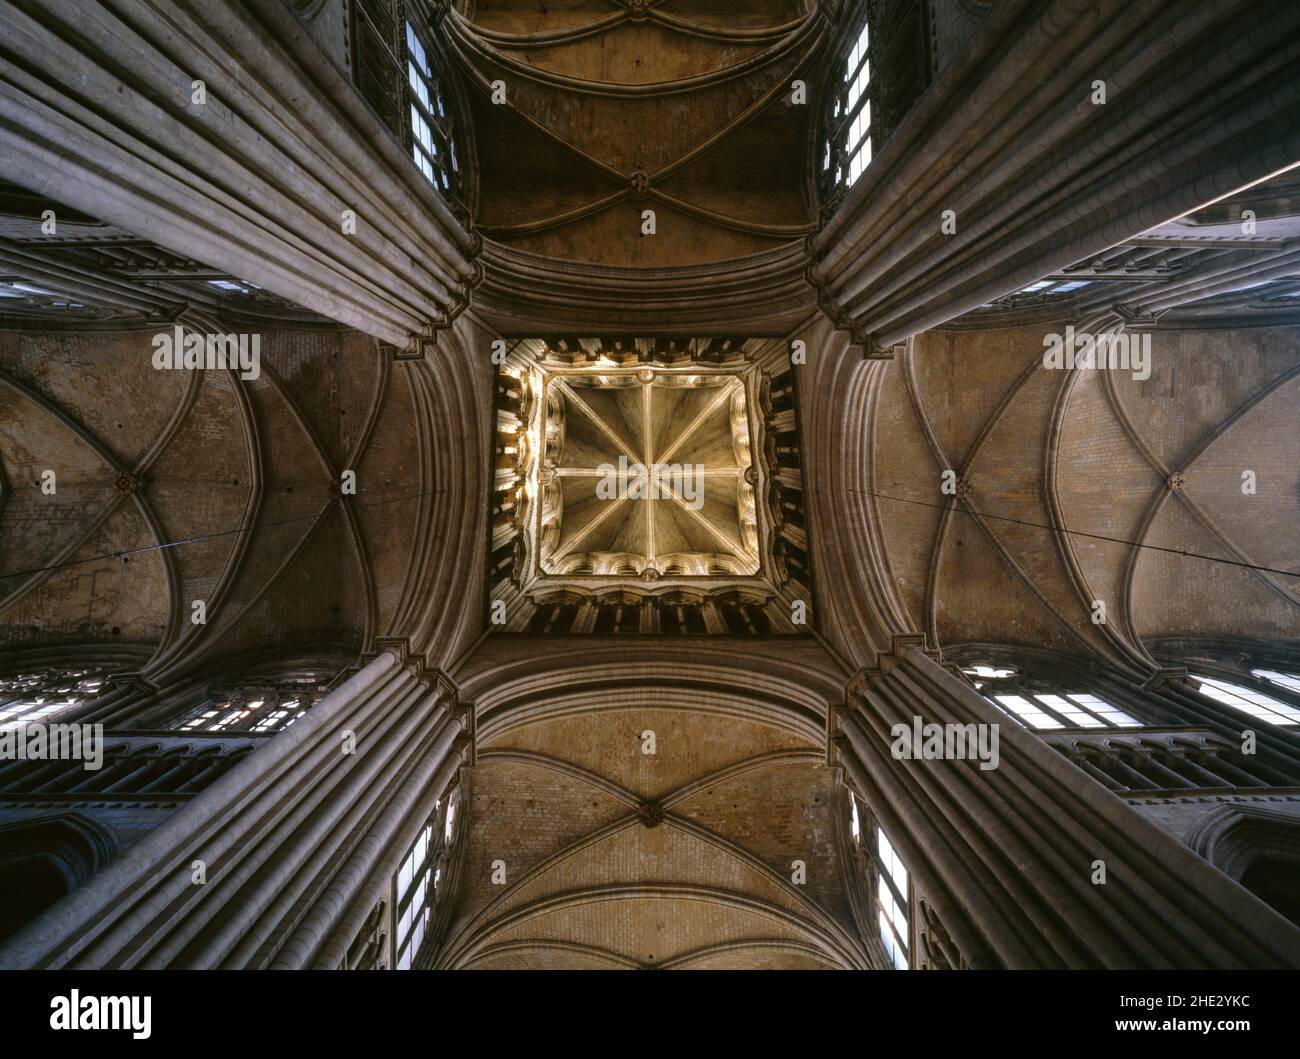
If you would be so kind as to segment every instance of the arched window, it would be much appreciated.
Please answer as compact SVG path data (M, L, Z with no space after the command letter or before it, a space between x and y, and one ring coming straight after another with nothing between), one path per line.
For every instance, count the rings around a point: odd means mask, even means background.
M106 689L109 674L119 667L60 669L49 668L33 670L0 679L0 731L35 722L45 723L70 708L94 699Z
M823 136L814 162L822 208L833 207L842 194L858 180L929 85L933 72L932 51L929 38L930 6L925 0L849 0L840 7L849 28L845 36L837 38L838 51L821 98L820 126Z
M1287 726L1300 726L1300 709L1279 700L1257 689L1238 684L1219 678L1192 673L1191 677L1200 683L1201 694L1249 715L1276 725ZM1253 675L1276 683L1291 690L1295 690L1294 685L1286 682L1300 683L1295 676L1267 670L1255 670Z
M1295 693L1300 694L1300 675L1267 669L1252 669L1252 675L1268 682Z
M208 731L270 733L286 729L323 698L334 675L333 671L307 669L281 673L273 676L254 673L237 683L217 688L198 706L168 726L183 731Z
M1143 723L1098 695L1081 687L1060 686L1041 680L1032 680L1017 669L986 664L973 664L962 669L972 680L975 687L998 707L1026 725L1037 730L1076 728L1139 727Z
M443 93L443 75L434 59L435 53L412 22L406 22L406 71L409 88L411 152L414 162L428 180L444 194L453 195L457 188L459 169L451 112Z
M1196 821L1185 833L1185 842L1189 847L1294 923L1300 926L1300 820L1287 812L1259 805L1239 804L1221 804Z
M911 966L910 952L911 944L910 910L912 903L909 872L881 827L869 811L860 815L857 796L849 794L849 832L866 879L868 893L874 900L874 915L881 943L894 969L905 970Z
M448 854L456 839L460 792L457 788L444 801L435 802L434 810L425 826L404 857L397 878L397 958L395 966L399 971L411 969L427 934L436 904L445 890Z
M358 90L391 130L400 135L403 121L403 96L404 72L401 65L403 20L400 0L354 0L347 6L349 13L349 46L353 78Z
M823 202L831 202L856 181L872 159L873 142L871 119L871 99L873 88L869 43L870 31L865 19L852 38L852 45L834 68L832 86L825 99L823 150L818 173Z
M878 919L881 939L896 969L905 970L909 968L909 910L910 906L909 873L878 823L875 828L876 840L875 864L877 873L876 882L876 893L879 906Z
M353 77L360 94L371 104L386 126L408 146L414 163L429 182L447 198L456 201L460 168L451 108L445 92L446 79L440 53L420 21L407 19L400 0L352 0L349 7Z

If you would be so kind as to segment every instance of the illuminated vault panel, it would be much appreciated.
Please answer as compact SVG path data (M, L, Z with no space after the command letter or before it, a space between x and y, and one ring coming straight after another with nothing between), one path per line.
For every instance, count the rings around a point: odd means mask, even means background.
M809 597L792 381L787 348L775 340L731 339L522 339L510 347L496 381L496 459L489 558L489 625L503 632L678 633L760 634L803 631L793 617Z
M541 502L537 506L538 574L545 576L633 577L650 584L664 577L753 576L761 569L754 487L759 478L751 456L747 392L738 374L641 369L618 372L550 374L542 377L541 424L545 432L544 452L535 470Z

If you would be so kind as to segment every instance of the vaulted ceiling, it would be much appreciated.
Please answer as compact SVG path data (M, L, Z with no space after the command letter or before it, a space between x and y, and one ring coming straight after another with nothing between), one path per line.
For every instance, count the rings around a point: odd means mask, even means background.
M800 376L805 447L817 450L809 492L818 546L820 628L845 655L872 664L860 630L870 629L878 651L900 632L922 632L938 648L988 643L1047 650L1144 672L1200 650L1300 649L1300 432L1300 256L1300 186L1293 168L1103 251L913 338L891 359L851 360L846 336L819 321L796 332L815 353ZM1147 368L1054 370L1043 366L1050 339L1077 333L1112 333L1151 343Z
M813 658L819 651L787 641L780 649L785 666L746 674L731 666L725 649L645 647L624 669L617 691L605 686L619 657L597 645L551 650L544 662L495 639L455 676L478 715L478 753L469 783L469 831L459 902L439 961L445 967L485 969L750 968L815 969L863 967L867 962L847 896L853 887L840 833L846 814L821 745L818 697L831 689ZM677 674L671 685L662 681L665 665Z
M1044 371L1043 326L976 331L934 331L918 336L910 353L885 369L875 407L880 444L873 460L875 504L895 585L912 621L938 644L1009 643L1128 660L1148 658L1163 642L1181 638L1249 639L1300 644L1300 584L1280 572L1300 568L1300 434L1295 429L1300 383L1294 327L1237 330L1157 330L1152 334L1151 378L1140 382L1126 371ZM957 498L942 495L939 477L945 468L957 471ZM1093 622L1095 599L1106 603L1106 623ZM1256 493L1245 492L1247 470L1253 473Z
M759 562L753 487L743 477L752 465L744 384L737 375L641 369L612 374L580 373L556 376L546 382L546 430L553 435L543 469L544 487L555 490L555 523L544 537L538 560L544 572L559 573L579 568L602 574L621 561L629 562L644 580L656 579L669 570L688 576L704 576L715 568L738 574L756 574Z
M825 766L825 719L852 672L874 661L863 621L824 638L825 614L870 613L869 578L844 559L874 535L895 611L938 646L997 643L1142 663L1177 639L1249 639L1299 645L1300 569L1300 367L1289 299L1296 291L1292 185L1275 185L1255 243L1240 245L1231 211L1257 199L1235 199L1213 214L1171 223L1062 271L1069 294L1014 295L915 338L896 360L865 363L826 319L799 373L799 421L792 386L770 417L793 461L771 477L799 497L773 493L790 539L819 563L816 636L742 640L724 623L715 644L649 638L634 649L503 632L462 653L511 570L485 541L509 525L482 525L493 484L513 471L489 464L489 334L444 329L408 363L371 339L280 304L197 262L72 212L35 246L40 200L0 188L0 280L51 276L14 288L0 340L0 652L118 647L149 674L168 676L264 651L371 651L419 608L455 612L456 636L431 634L477 724L462 898L441 959L453 967L851 967L869 963L854 919L834 773ZM536 304L558 302L566 335L635 307L646 271L717 267L698 291L706 315L726 300L752 334L776 335L761 354L790 373L787 339L812 306L792 296L768 327L754 323L770 266L806 288L802 238L813 229L811 109L791 92L821 57L829 28L812 0L463 0L441 22L469 100L473 219L487 242L483 282L459 328L503 285L498 253L545 263L511 274L538 302L515 303L514 321L537 335ZM647 343L633 401L568 387L568 448L554 468L571 521L597 513L581 473L619 453L666 452L699 416L704 429L673 458L721 467L738 489L704 517L741 536L743 463L732 418L705 423L708 395L655 394L654 369L669 355ZM264 329L261 378L151 369L150 335L174 317L241 312L286 324ZM1105 310L1152 326L1152 376L1042 370L1043 333L1083 314ZM653 550L643 510L625 507L600 550L643 555ZM665 503L680 551L704 554L716 533ZM555 267L605 283L584 305L549 296ZM453 592L432 592L421 554L468 570ZM670 335L694 323L656 301L643 307ZM799 455L807 442L810 487L821 520L805 520ZM1264 326L1224 328L1248 306ZM1270 275L1262 290L1248 276L1266 254ZM339 491L342 471L356 470L357 496ZM939 489L947 469L958 475L955 498ZM207 602L207 625L191 624L196 599ZM46 469L58 475L53 496L40 489ZM434 409L434 384L456 393ZM842 493L827 467L848 467Z
M448 35L468 85L478 173L477 225L484 236L530 254L624 267L685 266L731 259L782 246L811 232L814 212L809 196L810 104L794 101L791 83L805 73L825 40L826 24L818 6L798 0L631 0L591 0L549 5L529 0L468 0L455 6L446 19ZM656 234L642 235L644 209L656 213ZM504 86L504 101L493 102L493 82Z
M154 370L149 331L0 333L0 588L0 648L13 651L62 643L123 649L154 675L242 654L324 647L352 653L371 648L401 607L419 514L429 503L421 484L417 398L408 372L359 332L266 332L259 379L244 381L227 372ZM340 492L343 470L356 471L356 496ZM206 625L192 623L194 600L206 603ZM46 470L54 471L55 493L41 490Z

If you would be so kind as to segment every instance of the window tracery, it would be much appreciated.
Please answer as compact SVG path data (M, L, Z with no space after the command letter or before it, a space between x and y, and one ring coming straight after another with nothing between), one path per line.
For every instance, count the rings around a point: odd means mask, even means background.
M1142 727L1142 722L1097 694L1083 689L1064 688L1049 682L1031 679L1014 668L1000 667L979 663L961 668L974 685L989 701L1027 726L1037 730L1047 730L1071 728L1111 728Z
M350 48L354 80L360 92L391 130L400 134L402 125L403 70L401 61L403 20L400 0L353 0L350 9Z
M411 21L405 24L406 72L409 91L410 146L413 160L428 181L445 194L452 195L457 191L459 167L451 113L443 91L443 76L434 51Z
M1262 668L1251 669L1252 675L1280 687L1300 695L1300 675Z
M876 893L879 906L878 920L881 939L896 969L905 971L910 967L909 938L909 873L878 823L875 828L876 842L875 860L876 870Z
M919 0L864 0L846 5L848 33L840 39L838 59L831 64L831 80L822 98L820 151L815 160L818 187L823 210L833 209L841 197L862 175L930 83L933 73L928 4Z
M274 733L288 728L324 697L334 672L321 670L299 670L274 677L252 675L245 681L213 690L201 704L178 718L168 727L182 731Z
M450 852L458 835L460 792L458 788L436 803L430 818L404 857L396 879L397 951L396 970L409 970L413 966L430 928L436 906L446 891Z
M71 708L91 701L107 688L108 678L114 667L61 669L51 668L35 669L0 678L0 730L15 728L23 724L49 721Z
M849 833L859 858L873 905L880 941L888 958L896 970L908 970L911 966L911 923L912 891L909 872L882 828L867 811L860 811L857 796L849 795Z
M404 142L416 167L444 197L457 204L460 167L452 108L446 92L446 65L431 35L401 0L355 0L351 6L351 49L354 59L354 79L362 96L372 105L386 126Z
M1300 726L1300 709L1260 690L1219 678L1192 672L1191 677L1200 683L1200 692L1207 697L1253 717L1281 726ZM1252 674L1289 690L1296 690L1300 683L1300 679L1293 675L1269 670L1252 670Z
M824 123L826 133L822 146L819 173L823 202L831 202L854 184L872 160L873 140L871 116L871 99L874 89L870 57L869 24L864 18L847 53L835 67L833 88L826 96Z

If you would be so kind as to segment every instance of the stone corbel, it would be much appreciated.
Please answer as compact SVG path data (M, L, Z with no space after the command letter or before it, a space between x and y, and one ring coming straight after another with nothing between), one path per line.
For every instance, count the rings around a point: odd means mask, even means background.
M436 343L439 332L449 330L457 319L470 305L472 285L462 285L462 295L445 311L432 320L429 334L423 337L425 341ZM477 268L481 270L481 266L475 263Z
M177 302L160 306L151 312L150 319L159 319L168 323L175 323L192 310L192 306L187 302Z
M431 670L439 695L446 698L449 707L453 712L461 708L459 700L459 688L451 678L440 668L432 668Z
M846 736L842 733L837 733L827 744L827 767L831 770L834 783L843 787L862 801L866 801L864 793L858 789L849 770L844 767L842 756L852 754L852 748Z
M871 360L892 360L904 353L906 349L906 342L900 342L885 346L880 344L876 337L876 333L863 330L860 324L855 321L851 326L851 332L853 336L853 344L861 347L864 359Z
M835 746L844 741L842 722L844 717L853 711L857 699L865 692L866 688L893 670L899 663L903 654L911 647L918 647L929 657L940 660L940 652L936 649L929 647L924 633L894 635L890 650L877 656L876 666L859 669L846 683L844 703L831 705L827 710L826 729L827 764L834 768L838 763L835 757ZM965 675L953 669L965 681Z
M817 300L819 308L832 323L836 330L847 332L850 337L850 345L860 349L865 360L892 360L902 348L902 343L886 347L880 346L873 332L868 331L861 322L846 315L829 295L812 279L812 268L805 272L806 279L817 288Z
M475 736L468 728L463 728L452 744L452 752L460 755L463 768L475 767L476 759ZM449 789L455 786L460 780L460 768L448 785ZM467 715L472 716L473 711L469 710Z
M426 341L436 342L439 332L450 329L458 317L471 306L474 291L485 279L485 270L479 257L482 247L482 236L476 232L471 232L472 242L469 252L471 258L468 271L455 286L458 297L443 311L438 313L430 322L429 334L423 336Z

